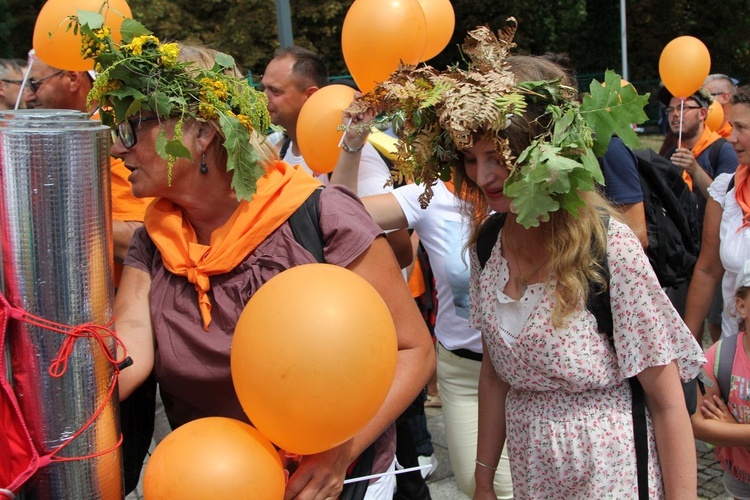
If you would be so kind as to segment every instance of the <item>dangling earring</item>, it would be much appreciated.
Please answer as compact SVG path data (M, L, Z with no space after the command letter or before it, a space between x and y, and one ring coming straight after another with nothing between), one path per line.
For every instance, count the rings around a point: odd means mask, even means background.
M203 152L200 167L200 173L204 175L208 173L208 170L206 162L206 156Z

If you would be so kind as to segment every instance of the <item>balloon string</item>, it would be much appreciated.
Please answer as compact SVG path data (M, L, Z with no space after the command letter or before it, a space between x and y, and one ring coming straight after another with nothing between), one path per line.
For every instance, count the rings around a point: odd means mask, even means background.
M680 101L679 127L678 138L678 148L682 148L682 135L683 125L684 103L684 99L683 97Z
M393 471L390 471L378 474L370 475L347 479L342 484L347 484L357 482L384 477L384 476L400 474L431 468L433 464L427 464L425 465Z
M34 48L29 51L27 62L27 66L19 91L15 105L15 110L19 109L21 99L24 93L24 90L29 79L30 73L34 62L36 58Z
M346 131L345 129L342 133L342 135L337 147L340 148L342 147L344 139L345 133L346 135ZM350 116L348 121L346 125L346 127L349 127L351 125L353 117Z

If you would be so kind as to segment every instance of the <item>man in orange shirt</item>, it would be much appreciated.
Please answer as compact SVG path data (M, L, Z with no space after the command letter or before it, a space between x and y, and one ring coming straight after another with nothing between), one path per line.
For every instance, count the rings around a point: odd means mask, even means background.
M720 128L715 132L726 139L731 134L732 128L728 121L732 95L736 92L736 85L731 78L723 74L711 74L706 79L703 85L703 89L710 93L714 100L720 103L723 109L724 116L722 124Z
M86 107L87 96L93 85L91 73L60 70L49 66L36 58L32 64L27 84L24 90L24 98L28 107L33 108L60 109L70 109L86 112L92 112ZM113 232L115 267L115 283L118 283L123 261L128 249L133 232L142 224L146 208L152 200L135 198L132 194L130 184L127 179L130 173L121 159L111 157L111 179Z

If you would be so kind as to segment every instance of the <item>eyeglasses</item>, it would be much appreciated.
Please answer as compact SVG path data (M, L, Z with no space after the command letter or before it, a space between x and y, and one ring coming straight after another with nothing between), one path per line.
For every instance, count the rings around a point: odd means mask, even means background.
M157 115L153 115L124 121L118 124L116 128L112 130L112 141L115 142L119 138L125 148L129 149L135 146L137 142L137 136L134 128L138 126L143 122L159 119Z
M667 107L665 110L667 115L671 115L675 110L680 110L680 108L678 107ZM686 110L684 111L696 109L701 109L701 106L684 106L682 109Z
M64 72L64 70L59 70L51 74L41 78L37 80L28 80L27 84L29 89L34 93L38 92L38 91L42 84L47 80L60 74Z
M9 84L15 84L20 85L24 82L21 80L4 79L0 79L0 83L1 82Z

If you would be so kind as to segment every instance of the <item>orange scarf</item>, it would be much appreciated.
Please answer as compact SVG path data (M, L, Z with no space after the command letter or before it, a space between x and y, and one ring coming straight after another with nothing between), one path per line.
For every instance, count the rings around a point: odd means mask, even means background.
M729 122L725 122L716 132L722 137L726 139L727 138L731 135L732 130L732 126Z
M735 197L743 212L743 223L738 230L738 232L744 228L750 226L750 182L747 181L750 179L750 167L746 165L741 165L737 167L735 174Z
M303 171L278 160L269 166L264 176L257 180L257 190L250 202L242 201L228 221L211 234L209 245L199 244L194 230L179 206L164 198L157 199L147 210L144 223L150 237L160 252L165 266L173 274L184 276L194 285L197 292L204 330L208 330L211 319L211 303L207 294L210 289L209 276L227 273L233 269L289 217L321 183Z
M707 127L704 126L703 132L691 151L695 159L697 159L703 151L712 145L717 140L722 137L716 132L711 130ZM682 171L683 178L691 190L693 190L693 183L690 174L685 170Z

